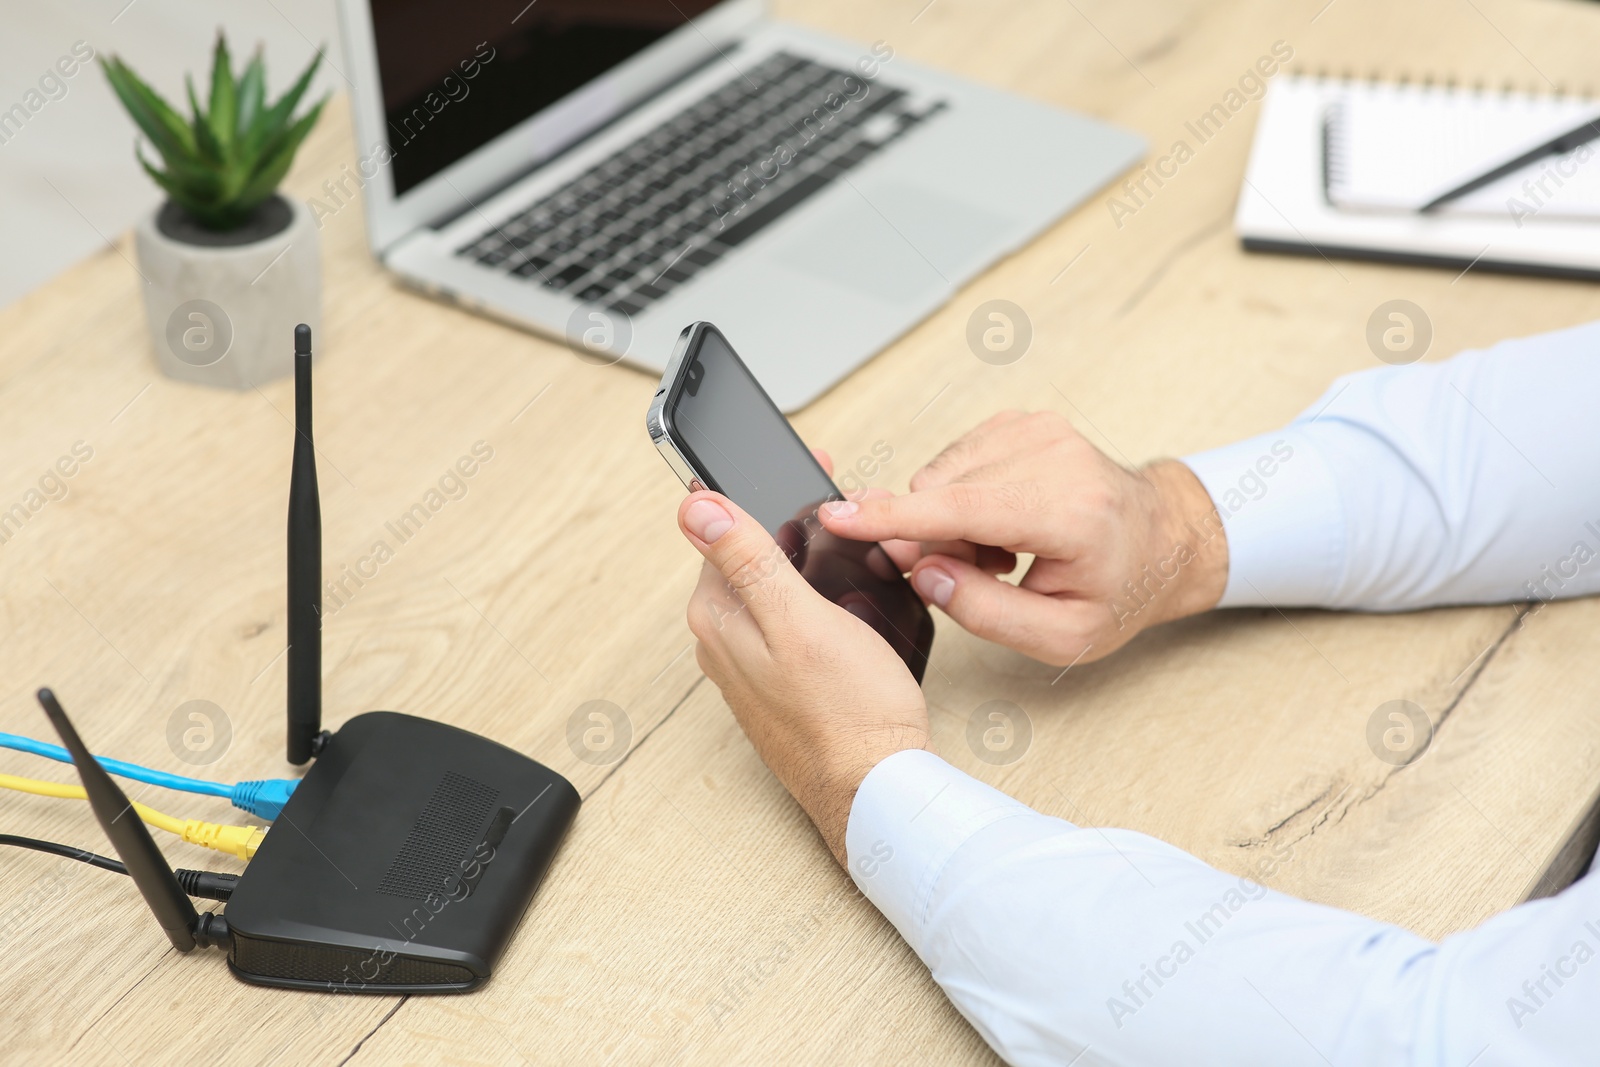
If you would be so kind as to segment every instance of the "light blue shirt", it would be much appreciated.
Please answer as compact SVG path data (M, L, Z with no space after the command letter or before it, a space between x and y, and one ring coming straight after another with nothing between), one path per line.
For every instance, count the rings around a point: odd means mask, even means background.
M1437 944L1393 925L1275 893L1135 831L1077 827L1033 810L960 772L931 753L907 750L882 761L863 781L850 813L847 848L850 875L923 960L953 1003L1000 1055L1013 1064L1124 1065L1528 1067L1600 1063L1600 877L1586 878L1556 897L1523 904ZM1555 599L1600 592L1600 322L1462 354L1444 363L1380 369L1344 377L1288 428L1186 459L1222 513L1231 557L1223 606L1302 605L1390 612L1443 604ZM1254 874L1270 880L1273 857Z

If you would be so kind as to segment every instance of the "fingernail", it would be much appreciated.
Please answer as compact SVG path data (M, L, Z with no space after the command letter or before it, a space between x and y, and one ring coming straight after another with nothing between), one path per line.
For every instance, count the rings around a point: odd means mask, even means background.
M860 510L859 504L853 501L846 500L827 503L823 505L828 517L835 518L846 518L854 515Z
M694 502L686 511L684 521L688 530L705 543L714 543L734 525L734 519L725 508L709 499L703 499Z
M955 587L955 579L948 573L934 565L920 570L915 577L915 586L922 595L942 608L949 603Z

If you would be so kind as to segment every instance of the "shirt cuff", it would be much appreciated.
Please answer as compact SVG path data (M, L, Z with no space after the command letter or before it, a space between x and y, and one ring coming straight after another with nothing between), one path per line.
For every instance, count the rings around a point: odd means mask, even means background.
M1342 581L1347 546L1342 501L1332 470L1303 428L1294 426L1184 458L1204 486L1221 516L1228 543L1229 569L1226 587L1218 607L1263 606L1311 606L1329 603Z
M847 827L846 848L849 873L856 884L919 955L929 902L939 878L954 853L977 832L1001 820L1032 813L1032 809L961 772L929 751L917 749L899 752L881 761L864 779L854 799Z

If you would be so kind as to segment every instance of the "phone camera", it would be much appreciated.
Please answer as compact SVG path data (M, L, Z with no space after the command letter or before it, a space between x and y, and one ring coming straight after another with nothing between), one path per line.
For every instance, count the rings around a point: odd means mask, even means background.
M688 369L685 378L685 391L691 396L696 396L703 380L704 372L703 364L699 360L695 360Z

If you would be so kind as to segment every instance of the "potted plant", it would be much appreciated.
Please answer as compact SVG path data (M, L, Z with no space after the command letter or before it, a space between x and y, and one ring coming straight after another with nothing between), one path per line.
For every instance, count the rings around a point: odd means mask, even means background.
M259 49L236 80L224 36L218 32L207 107L202 109L191 78L186 81L192 118L186 120L114 55L103 62L111 87L165 167L156 169L136 144L135 152L142 166L167 195L166 201L138 224L135 234L138 268L143 278L148 323L162 370L171 377L242 389L291 372L293 327L299 322L320 326L320 259L316 226L307 205L281 197L276 190L326 102L326 96L298 117L294 115L321 60L320 52L286 93L268 105L264 64Z

